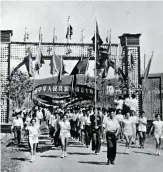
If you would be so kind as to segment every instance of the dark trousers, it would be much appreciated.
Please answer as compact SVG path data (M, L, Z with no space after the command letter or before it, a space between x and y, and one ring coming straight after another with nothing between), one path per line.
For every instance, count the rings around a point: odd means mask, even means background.
M60 129L58 129L55 134L54 139L54 143L55 147L57 147L61 145L61 141L59 137L60 133Z
M21 136L21 127L17 126L15 126L14 129L14 133L15 141L18 141L18 144L20 144Z
M91 126L86 125L85 128L85 142L88 147L90 145L91 135Z
M145 142L146 138L146 132L143 132L139 131L139 142L141 147L144 147Z
M70 132L72 137L74 138L78 138L78 132L77 121L75 121L71 120L70 125L71 123L71 131Z
M108 132L106 133L107 147L107 157L108 161L114 161L116 156L116 147L117 143L115 134L110 132Z
M99 153L101 148L101 130L100 129L92 131L92 151L95 151L95 153Z

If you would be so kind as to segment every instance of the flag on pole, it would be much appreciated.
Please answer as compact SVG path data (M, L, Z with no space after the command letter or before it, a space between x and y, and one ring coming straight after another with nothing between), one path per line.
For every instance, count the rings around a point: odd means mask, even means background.
M93 45L93 49L95 49L95 43L98 51L99 47L103 44L103 42L99 34L99 31L97 21L96 22L96 32L93 37L92 36ZM95 41L95 35L96 33L96 44Z
M29 77L33 77L34 75L34 70L32 60L32 53L30 47L28 47L27 50L28 55L24 58L24 63L28 72Z
M68 72L65 71L65 66L64 66L62 57L61 55L61 59L58 55L57 56L53 50L53 54L50 64L50 72L52 75L57 74L59 74L61 70L61 74L63 74L63 75Z
M39 72L39 70L44 62L42 58L42 53L41 44L42 38L41 29L40 27L39 34L39 45L37 50L36 61L35 66L35 70Z
M66 39L70 38L71 41L71 37L73 34L73 29L71 25L70 24L67 28Z
M63 61L63 57L61 54L61 58L55 58L56 66L57 67L59 72L58 75L58 83L61 83L62 81L62 76L68 72L65 71L65 67ZM54 56L57 57L59 56ZM59 67L59 68L58 69L58 67Z
M105 64L104 70L102 76L102 78L106 78L108 74L108 71L110 67L110 60L108 59L106 59Z
M144 92L143 97L143 101L144 103L144 99L145 99L148 92L148 77L149 73L152 60L154 52L155 51L153 51L150 59L145 70L144 77L144 79L142 89L143 94Z
M73 69L70 75L83 74L85 74L88 68L88 65L89 57L85 58L82 59L81 60L81 57Z
M119 53L120 49L120 45L118 45L117 52L114 65L114 75L117 75L118 73L119 64L119 60L120 56L119 57L120 51Z

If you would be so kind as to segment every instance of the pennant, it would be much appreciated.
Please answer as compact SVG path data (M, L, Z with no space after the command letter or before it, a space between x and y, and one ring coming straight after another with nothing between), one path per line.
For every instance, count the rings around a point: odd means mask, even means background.
M89 58L82 58L84 59L80 59L75 66L72 71L70 75L83 74L85 74L88 68L88 64Z
M108 59L107 58L105 62L105 66L102 76L102 78L106 78L108 74L108 71L110 67L110 60Z
M120 45L118 45L116 59L115 57L114 70L114 75L117 75L118 74L119 66L120 50Z
M149 73L152 60L154 52L155 51L153 51L150 59L145 70L144 77L144 79L142 89L143 94L144 92L143 97L143 103L145 99L148 92L148 87L147 89L148 83L148 77Z
M62 76L67 73L65 70L65 65L64 67L63 60L62 56L61 54L61 58L57 56L55 56L55 61L57 70L59 71L58 76L58 83L61 83L62 81Z
M35 70L38 71L39 74L39 70L42 66L42 65L44 62L42 58L43 57L42 54L41 44L42 38L41 29L40 27L39 36L39 45L37 51L36 57Z
M24 58L24 63L28 72L29 77L33 77L34 75L34 70L32 60L32 53L30 47L28 47L27 50L28 55Z
M71 41L71 37L73 34L73 29L71 25L68 26L70 27L67 27L66 39L70 38Z
M50 64L50 71L51 75L53 75L57 73L58 75L59 71L56 66L56 60L57 56L56 58L54 47L53 48L53 53L49 66Z
M98 49L103 43L103 42L99 34L99 31L97 21L96 22L96 32L93 37L92 36L93 45L93 49L95 49L95 43L97 47L97 52L98 50ZM95 41L95 35L96 33L96 44Z
M67 73L65 70L65 67L63 63L63 59L60 59L63 57L61 55L61 58L57 55L56 55L54 51L53 54L51 61L49 65L50 65L50 72L52 75L56 74L60 74L58 73L62 74L63 74L63 75ZM60 73L61 69L63 71Z

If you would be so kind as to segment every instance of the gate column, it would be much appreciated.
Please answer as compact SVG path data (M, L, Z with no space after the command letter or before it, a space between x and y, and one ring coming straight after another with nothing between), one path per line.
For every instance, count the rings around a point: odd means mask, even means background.
M141 85L141 67L140 52L140 48L139 39L141 35L142 34L124 34L121 36L119 36L121 47L122 45L122 69L125 74L126 78L126 83L127 93L131 94L138 90L139 89L139 85ZM138 99L139 105L139 113L141 109L142 111L142 103L141 94L140 94L137 92L136 94ZM131 71L131 54L132 54L134 61L133 68Z

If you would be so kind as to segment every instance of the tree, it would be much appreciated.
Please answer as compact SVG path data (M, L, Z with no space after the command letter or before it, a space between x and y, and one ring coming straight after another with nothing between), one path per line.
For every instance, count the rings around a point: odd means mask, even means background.
M35 80L31 80L28 75L29 74L24 73L20 70L16 70L10 79L7 85L6 86L6 93L8 96L8 97L12 102L12 104L14 107L21 108L24 102L27 95L28 94L29 96L29 94L33 89L33 81Z

